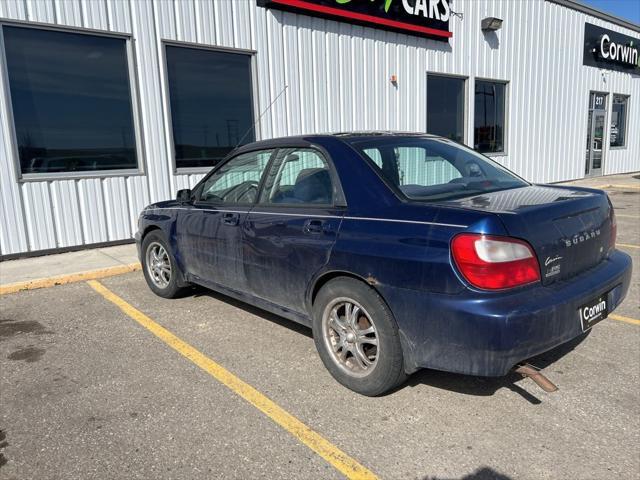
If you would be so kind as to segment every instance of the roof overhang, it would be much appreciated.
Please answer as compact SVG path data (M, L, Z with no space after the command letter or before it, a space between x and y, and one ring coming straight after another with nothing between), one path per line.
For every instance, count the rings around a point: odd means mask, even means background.
M624 27L634 31L640 33L640 25L602 11L589 6L576 0L546 0L546 1L564 6L566 7L612 23L616 25Z

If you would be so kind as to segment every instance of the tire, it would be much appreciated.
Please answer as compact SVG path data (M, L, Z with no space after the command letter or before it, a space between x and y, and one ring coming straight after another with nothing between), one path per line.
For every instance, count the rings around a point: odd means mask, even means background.
M159 230L154 230L149 233L143 238L141 252L142 250L142 269L147 283L150 289L157 295L164 298L176 298L183 290L182 277L174 258L168 246L164 236ZM159 272L158 268L163 268L162 273ZM159 263L153 264L154 260Z
M329 281L318 293L313 305L313 336L320 358L333 377L341 384L358 393L368 396L382 395L402 383L407 378L404 370L402 349L397 325L390 310L378 293L362 281L346 277L341 277Z

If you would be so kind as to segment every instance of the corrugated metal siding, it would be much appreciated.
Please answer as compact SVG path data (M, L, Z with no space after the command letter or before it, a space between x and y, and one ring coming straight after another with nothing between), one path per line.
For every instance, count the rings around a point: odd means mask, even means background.
M256 89L260 114L288 84L287 91L264 116L258 127L259 139L298 133L362 129L426 130L426 72L467 76L466 142L473 144L474 78L508 80L507 125L507 154L494 158L533 182L556 181L583 177L589 90L631 95L626 149L605 151L605 174L640 170L640 80L625 74L582 66L583 25L586 21L636 37L635 32L543 0L454 0L454 10L464 14L464 19L452 17L453 40L447 43L256 7L255 0L168 0L164 1L104 0L4 0L0 2L0 17L5 18L130 33L134 39L137 90L140 107L144 175L16 183L15 160L10 141L12 133L6 96L0 94L0 255L130 238L134 231L137 214L145 204L172 197L178 189L194 186L203 174L174 174L161 39L256 50ZM478 26L486 15L504 18L503 28L495 35L484 35ZM388 81L392 74L399 76L397 89ZM2 92L6 92L4 77L0 77Z

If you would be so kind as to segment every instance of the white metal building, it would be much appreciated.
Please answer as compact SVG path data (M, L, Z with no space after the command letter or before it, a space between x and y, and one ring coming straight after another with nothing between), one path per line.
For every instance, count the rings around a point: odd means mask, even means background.
M640 26L601 13L572 0L353 0L346 3L328 0L0 0L0 256L4 257L132 239L139 211L148 203L173 197L178 189L193 186L217 160L239 143L262 138L314 132L379 129L425 131L446 135L478 148L532 182L550 182L640 170ZM254 128L250 126L266 111Z

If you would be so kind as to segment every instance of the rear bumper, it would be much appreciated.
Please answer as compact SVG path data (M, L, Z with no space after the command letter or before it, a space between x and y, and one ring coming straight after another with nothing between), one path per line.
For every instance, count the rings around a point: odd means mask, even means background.
M416 291L382 286L381 291L398 321L405 358L405 368L409 373L423 367L453 372L483 376L503 376L518 363L567 342L583 333L578 313L579 306L608 291L609 313L623 301L629 287L632 268L631 258L623 252L615 251L608 259L592 269L568 281L548 287L539 285L510 292L476 292L468 290L459 295L426 294Z

